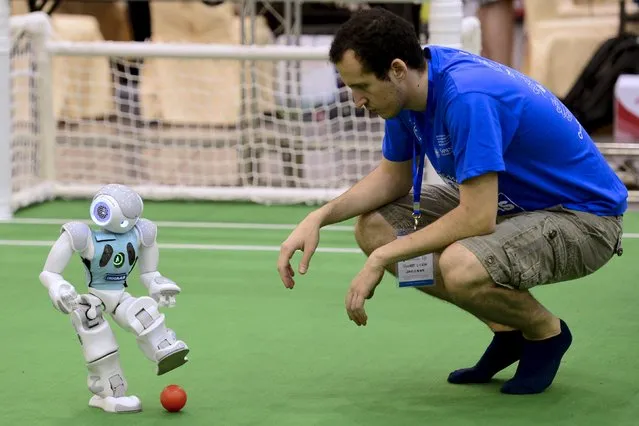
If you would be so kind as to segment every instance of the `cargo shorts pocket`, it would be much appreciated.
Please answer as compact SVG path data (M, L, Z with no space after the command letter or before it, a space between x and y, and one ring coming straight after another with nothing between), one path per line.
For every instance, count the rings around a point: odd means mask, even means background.
M567 256L566 251L566 242L562 233L561 229L552 217L546 216L541 221L535 220L536 223L525 222L521 224L526 226L521 231L504 242L503 248L509 260L511 269L510 285L514 288L524 290L539 285L561 281L566 269Z

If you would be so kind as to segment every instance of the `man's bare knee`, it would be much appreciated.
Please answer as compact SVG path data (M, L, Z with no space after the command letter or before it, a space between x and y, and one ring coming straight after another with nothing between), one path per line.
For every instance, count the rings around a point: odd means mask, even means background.
M443 251L438 262L439 269L448 293L453 301L463 298L472 297L472 293L479 288L482 284L486 284L491 282L490 276L477 257L469 250L460 244L454 243Z
M376 249L392 241L396 238L395 232L390 224L384 218L379 212L371 212L359 216L355 226L355 240L364 253L368 256Z
M439 266L439 262L440 254L435 252L433 256L434 272L434 281L433 285L420 287L416 287L417 290L424 293L448 302L451 302L451 299L446 289L445 283L440 270Z

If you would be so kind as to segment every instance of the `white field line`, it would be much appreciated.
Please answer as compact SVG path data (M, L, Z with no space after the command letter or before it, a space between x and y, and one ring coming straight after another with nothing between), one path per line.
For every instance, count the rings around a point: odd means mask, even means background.
M239 245L226 245L204 244L190 244L168 243L162 243L158 245L160 249L187 250L229 251L250 251L273 252L279 252L280 246ZM55 241L35 240L0 240L0 246L20 246L43 247L51 247ZM331 253L352 254L362 253L360 249L352 248L318 247L317 252Z
M160 228L166 227L171 228L217 229L243 229L266 230L292 230L297 224L271 224L249 223L215 222L191 222L169 221L156 221L155 224ZM5 221L0 221L0 225L5 224L27 225L31 224L40 225L61 225L74 219L20 218L15 218ZM322 228L323 231L352 232L355 227L348 225L332 225ZM639 238L639 233L624 233L622 237L632 239ZM76 220L90 225L94 224L89 220Z
M160 228L184 228L207 229L243 229L266 230L292 230L297 224L274 224L252 223L209 222L192 222L170 221L153 221ZM4 224L13 225L61 225L74 219L53 219L45 218L41 219L35 218L16 218L5 221L0 221L0 225ZM332 225L321 229L328 231L343 232L352 232L354 228L348 225ZM91 220L76 220L88 224L92 224Z
M252 245L227 245L205 244L171 243L162 243L158 245L160 249L187 250L225 251L249 251L272 252L279 252L280 246ZM0 240L0 246L12 246L51 247L55 241L37 240ZM318 247L316 252L350 254L358 254L362 253L360 249L352 248ZM626 233L622 236L627 239L639 239L639 233Z

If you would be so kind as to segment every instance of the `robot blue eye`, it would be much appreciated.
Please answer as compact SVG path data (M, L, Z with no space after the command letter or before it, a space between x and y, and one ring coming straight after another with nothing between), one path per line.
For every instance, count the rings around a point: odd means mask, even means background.
M108 222L111 216L111 211L109 207L106 203L102 202L100 202L95 205L94 210L94 215L99 221L104 222Z

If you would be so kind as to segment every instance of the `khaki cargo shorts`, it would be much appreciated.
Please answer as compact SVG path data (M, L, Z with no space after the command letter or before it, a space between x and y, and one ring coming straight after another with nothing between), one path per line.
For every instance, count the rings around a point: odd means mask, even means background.
M622 216L604 217L567 209L560 206L547 209L498 217L496 229L492 234L472 237L458 241L478 258L495 283L511 288L524 290L539 285L567 281L583 277L596 271L609 261L615 253L621 254ZM448 185L427 185L422 189L420 227L426 226L457 206L459 202L459 192ZM412 193L377 210L397 232L413 229L412 204Z

